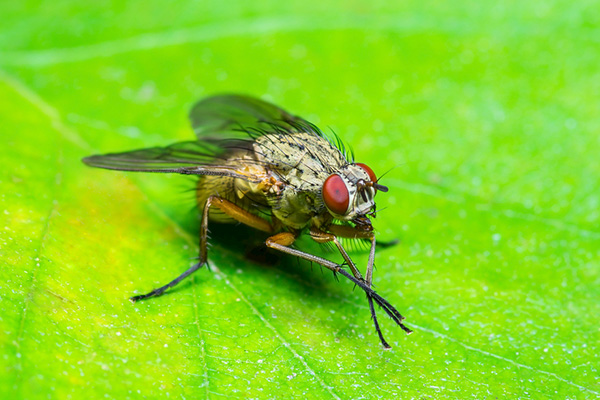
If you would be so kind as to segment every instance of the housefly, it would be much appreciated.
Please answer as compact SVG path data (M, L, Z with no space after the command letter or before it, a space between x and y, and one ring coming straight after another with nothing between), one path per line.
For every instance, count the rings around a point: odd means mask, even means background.
M89 166L125 171L175 173L199 176L197 187L197 200L202 213L199 246L199 261L173 281L146 294L130 297L133 302L161 295L207 263L208 222L238 222L269 234L265 246L316 263L344 276L365 292L376 331L384 348L391 348L383 336L375 313L374 302L378 304L392 320L408 334L412 331L401 322L404 318L392 305L372 289L372 281L376 243L375 235L370 218L375 216L376 208L374 198L377 192L387 192L387 187L381 185L372 169L363 163L354 162L353 156L338 138L328 136L313 124L274 105L256 98L239 95L218 95L199 101L190 111L190 121L198 139L165 146L87 157L82 160ZM344 264L339 264L292 247L296 239L305 232L317 243L332 243L344 259ZM371 244L365 276L358 268L342 245L342 238L358 239Z

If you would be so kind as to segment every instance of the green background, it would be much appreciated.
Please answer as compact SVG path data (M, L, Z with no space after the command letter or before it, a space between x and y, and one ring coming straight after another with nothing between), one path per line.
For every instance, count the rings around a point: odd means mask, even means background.
M146 0L122 2L1 2L0 14L0 129L2 141L0 176L0 394L5 398L256 398L583 398L599 396L600 232L600 124L598 116L600 85L600 9L595 1L410 2L338 1L167 2ZM379 217L375 223L381 240L401 239L398 246L378 250L374 281L379 291L406 316L415 333L408 337L379 312L392 351L383 351L373 329L364 295L347 282L287 257L273 263L248 261L246 240L229 244L227 228L259 242L264 236L230 226L219 229L209 254L213 270L202 270L171 294L132 306L127 297L167 282L189 266L197 252L198 217L194 211L193 180L179 176L118 173L87 168L79 161L84 155L172 143L194 138L185 114L195 100L219 92L239 92L260 96L339 134L379 174L392 169L383 181L391 191L378 195ZM364 267L366 254L353 255Z

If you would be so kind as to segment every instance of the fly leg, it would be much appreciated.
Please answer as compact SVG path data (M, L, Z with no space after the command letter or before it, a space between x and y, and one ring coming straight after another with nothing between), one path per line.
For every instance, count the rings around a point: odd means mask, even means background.
M372 284L372 277L374 264L375 250L376 242L375 237L376 236L372 235L371 242L371 246L367 268L366 275L366 283L370 288ZM384 339L378 324L372 299L368 297L369 306L370 308L376 330L382 343L385 348L391 348ZM410 334L410 330L406 332Z
M374 264L376 244L375 234L371 231L361 230L351 226L343 225L330 225L329 230L335 235L339 237L358 239L367 239L371 241L371 244L368 263L365 278L367 285L371 288ZM386 343L381 334L376 318L374 318L374 323L381 340L385 347ZM375 313L372 301L369 298L369 303L372 314L374 317ZM409 334L413 331L410 330L401 324L402 329Z
M372 244L366 274L366 279L363 278L355 264L346 251L335 234L323 232L323 231L313 229L310 233L313 240L322 243L333 241L342 256L350 268L355 278L365 282L368 287L371 288L372 280L372 272L374 263L375 249L375 235L371 232L365 232L356 230L352 227L336 226L336 227L352 229L354 231L347 232L343 229L338 229L342 237L358 237L367 238L370 236ZM376 331L384 348L388 349L392 347L386 342L381 331L377 318L372 297L367 295L370 310Z
M199 255L199 261L178 277L169 283L146 294L131 297L130 300L134 302L148 298L162 295L168 289L176 285L206 264L207 260L208 219L209 211L210 207L215 207L234 219L253 228L261 230L269 233L273 233L273 227L269 222L241 208L228 200L213 195L208 198L205 204L202 217L199 246L200 250Z
M406 332L410 334L411 330L402 323L404 317L386 300L374 291L366 282L362 277L358 278L352 275L342 268L342 266L323 258L289 247L293 244L297 236L289 232L283 232L267 238L266 245L269 247L280 251L321 265L329 269L335 273L340 273L362 289L367 294L368 298L373 300L382 307L387 314ZM360 273L353 263L349 263L351 270L353 265L359 277ZM385 347L389 348L385 340L381 340ZM372 308L372 313L374 316L374 308Z

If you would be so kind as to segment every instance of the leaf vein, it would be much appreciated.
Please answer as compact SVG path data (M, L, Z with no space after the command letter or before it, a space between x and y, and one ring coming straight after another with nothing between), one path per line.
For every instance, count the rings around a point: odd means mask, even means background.
M471 346L452 337L428 328L417 326L419 325L411 324L416 328L422 331L427 332L433 335L450 341L459 345L468 350L476 352L508 363L520 368L528 369L534 372L548 376L574 387L584 390L600 396L600 392L596 391L584 386L578 384L562 377L555 373L542 370L515 361L487 351Z

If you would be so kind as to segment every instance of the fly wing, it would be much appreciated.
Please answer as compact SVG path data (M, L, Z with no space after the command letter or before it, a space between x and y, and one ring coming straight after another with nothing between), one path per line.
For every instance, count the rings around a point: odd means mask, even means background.
M290 134L300 132L307 132L324 137L321 131L311 123L272 104L259 99L247 96L230 94L210 97L200 101L190 111L190 119L198 140L178 143L165 147L156 147L125 152L91 156L83 159L84 163L91 166L108 169L128 171L173 173L200 175L214 175L229 176L254 181L259 179L240 172L226 162L234 151L245 150L251 152L253 139L259 136L276 133ZM245 160L246 163L260 162Z
M294 115L272 104L257 98L240 95L227 94L214 96L201 100L192 107L189 116L193 129L200 140L217 135L222 136L241 137L249 135L253 137L274 133L312 132L321 135L320 131L314 125L302 118Z
M245 141L229 140L205 140L201 141L191 141L176 143L166 147L155 147L124 152L90 156L81 160L87 165L100 168L125 171L148 172L177 173L191 175L213 175L228 176L253 180L250 176L240 174L234 166L228 165L219 165L219 161L224 160L229 151L236 149L244 149L246 145Z

